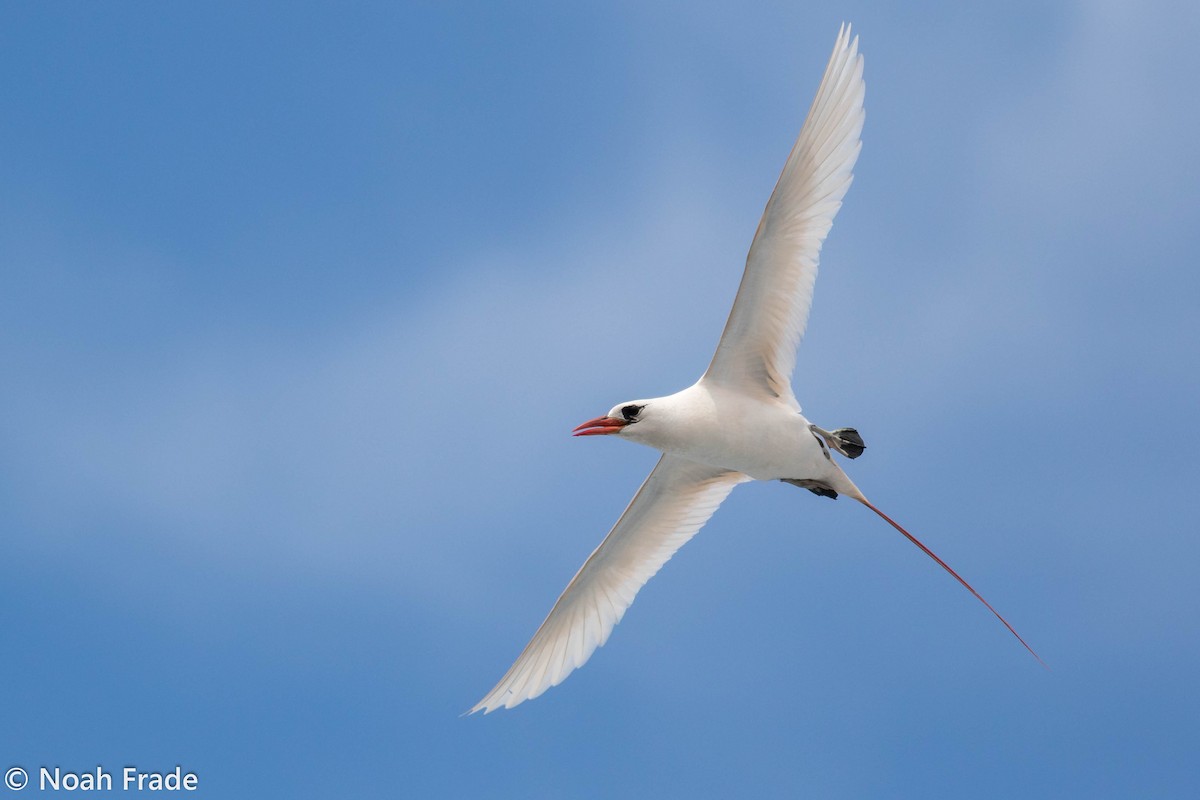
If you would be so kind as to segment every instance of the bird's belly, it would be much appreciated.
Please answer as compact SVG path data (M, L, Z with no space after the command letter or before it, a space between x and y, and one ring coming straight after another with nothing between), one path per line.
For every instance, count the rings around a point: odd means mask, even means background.
M798 414L790 413L785 417L738 426L724 425L706 430L705 435L693 436L672 450L685 457L720 468L735 470L758 480L820 478L828 468L828 460L822 447L810 430L808 421Z

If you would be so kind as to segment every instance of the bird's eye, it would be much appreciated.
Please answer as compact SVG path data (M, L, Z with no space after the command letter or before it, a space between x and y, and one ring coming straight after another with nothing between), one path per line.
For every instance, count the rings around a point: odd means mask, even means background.
M633 422L644 407L644 406L630 404L623 407L622 406L621 413L626 422Z

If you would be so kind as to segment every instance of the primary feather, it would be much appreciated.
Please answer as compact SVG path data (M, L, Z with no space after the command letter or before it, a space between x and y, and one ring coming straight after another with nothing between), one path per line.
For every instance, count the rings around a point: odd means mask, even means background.
M643 585L703 526L736 484L748 478L738 473L714 468L671 455L663 455L612 530L570 582L528 645L498 684L471 711L490 711L501 706L510 708L557 685L591 656L606 640Z
M860 136L865 118L863 68L857 37L850 39L850 26L843 27L808 115L767 204L751 246L741 284L725 328L704 380L740 388L753 386L771 396L795 403L791 382L799 342L807 323L817 273L820 249L852 180L852 171L861 149Z

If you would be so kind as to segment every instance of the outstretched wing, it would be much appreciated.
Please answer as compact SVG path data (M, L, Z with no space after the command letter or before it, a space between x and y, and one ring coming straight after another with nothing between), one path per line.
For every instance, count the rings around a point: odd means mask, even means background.
M707 521L736 484L750 479L739 472L721 470L668 454L659 461L612 530L575 575L523 652L497 685L470 712L509 708L535 697L564 680L575 669L583 665L597 648L603 644L643 586Z
M749 251L743 279L715 355L703 380L795 402L790 382L797 348L807 322L821 247L852 179L852 170L861 148L860 136L864 119L863 59L857 52L858 39L850 39L850 26L843 26L810 111L770 198Z

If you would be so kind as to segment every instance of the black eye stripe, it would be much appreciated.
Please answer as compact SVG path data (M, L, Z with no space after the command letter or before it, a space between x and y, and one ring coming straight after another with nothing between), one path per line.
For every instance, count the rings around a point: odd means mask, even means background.
M644 406L634 405L633 404L622 407L621 412L622 415L627 422L633 422Z

